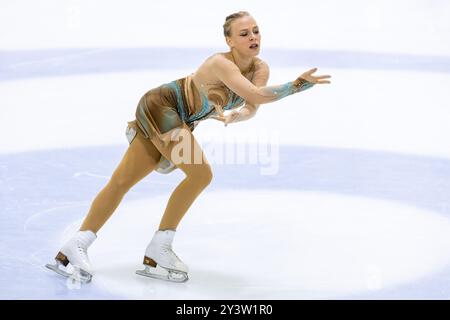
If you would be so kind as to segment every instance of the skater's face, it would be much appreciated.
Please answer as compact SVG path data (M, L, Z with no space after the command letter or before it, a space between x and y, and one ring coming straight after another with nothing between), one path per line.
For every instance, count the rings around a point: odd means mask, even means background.
M255 56L259 54L260 48L261 35L259 31L259 27L253 17L249 16L244 16L233 21L230 26L231 28L231 35L226 37L226 41L230 48L238 51L241 55L248 56ZM256 48L250 46L257 44Z

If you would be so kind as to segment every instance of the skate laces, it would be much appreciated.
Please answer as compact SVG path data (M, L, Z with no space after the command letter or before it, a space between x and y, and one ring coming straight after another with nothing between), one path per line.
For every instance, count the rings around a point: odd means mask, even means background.
M77 249L80 254L81 254L84 259L88 260L87 252L87 248L84 247L82 242L81 244L80 241L77 241Z
M181 260L175 253L172 248L172 245L170 244L162 244L162 247L165 252L170 254L174 256L179 260L181 261Z

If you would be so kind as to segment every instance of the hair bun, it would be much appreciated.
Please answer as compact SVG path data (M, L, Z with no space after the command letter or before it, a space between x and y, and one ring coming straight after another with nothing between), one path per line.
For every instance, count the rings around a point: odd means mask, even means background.
M223 26L224 34L225 36L229 36L230 34L230 26L233 20L244 16L248 16L250 15L249 12L245 11L240 11L235 13L234 13L227 16L225 20L225 22Z

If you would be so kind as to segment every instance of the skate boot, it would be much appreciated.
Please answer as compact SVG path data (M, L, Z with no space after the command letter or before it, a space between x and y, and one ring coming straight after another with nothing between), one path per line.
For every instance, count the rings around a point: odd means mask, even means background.
M88 248L96 238L96 236L93 232L88 230L89 231L79 231L64 245L55 258L56 264L47 264L46 267L61 275L69 278L74 282L86 283L91 281L92 277L92 272L91 267L87 253ZM67 267L69 262L73 270L72 274L65 268L61 267Z
M178 256L172 251L172 244L175 233L173 230L166 230L162 231L156 231L151 241L146 249L143 263L146 269L142 270L137 270L136 273L143 276L175 282L184 282L188 280L188 266L182 262Z

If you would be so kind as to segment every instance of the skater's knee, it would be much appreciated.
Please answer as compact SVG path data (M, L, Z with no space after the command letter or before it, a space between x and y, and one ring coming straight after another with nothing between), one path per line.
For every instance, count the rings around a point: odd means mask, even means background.
M205 168L207 169L202 170L201 177L202 175L202 180L205 184L206 185L210 184L213 178L213 173L211 168L209 165Z
M198 183L204 186L206 186L210 184L213 178L213 175L211 167L209 164L204 164L200 165L197 165L197 168L188 174L189 177L193 179Z
M108 183L109 187L113 189L116 192L125 194L126 193L130 190L133 185L133 183L130 179L129 177L125 177L115 176L113 175L109 181Z

